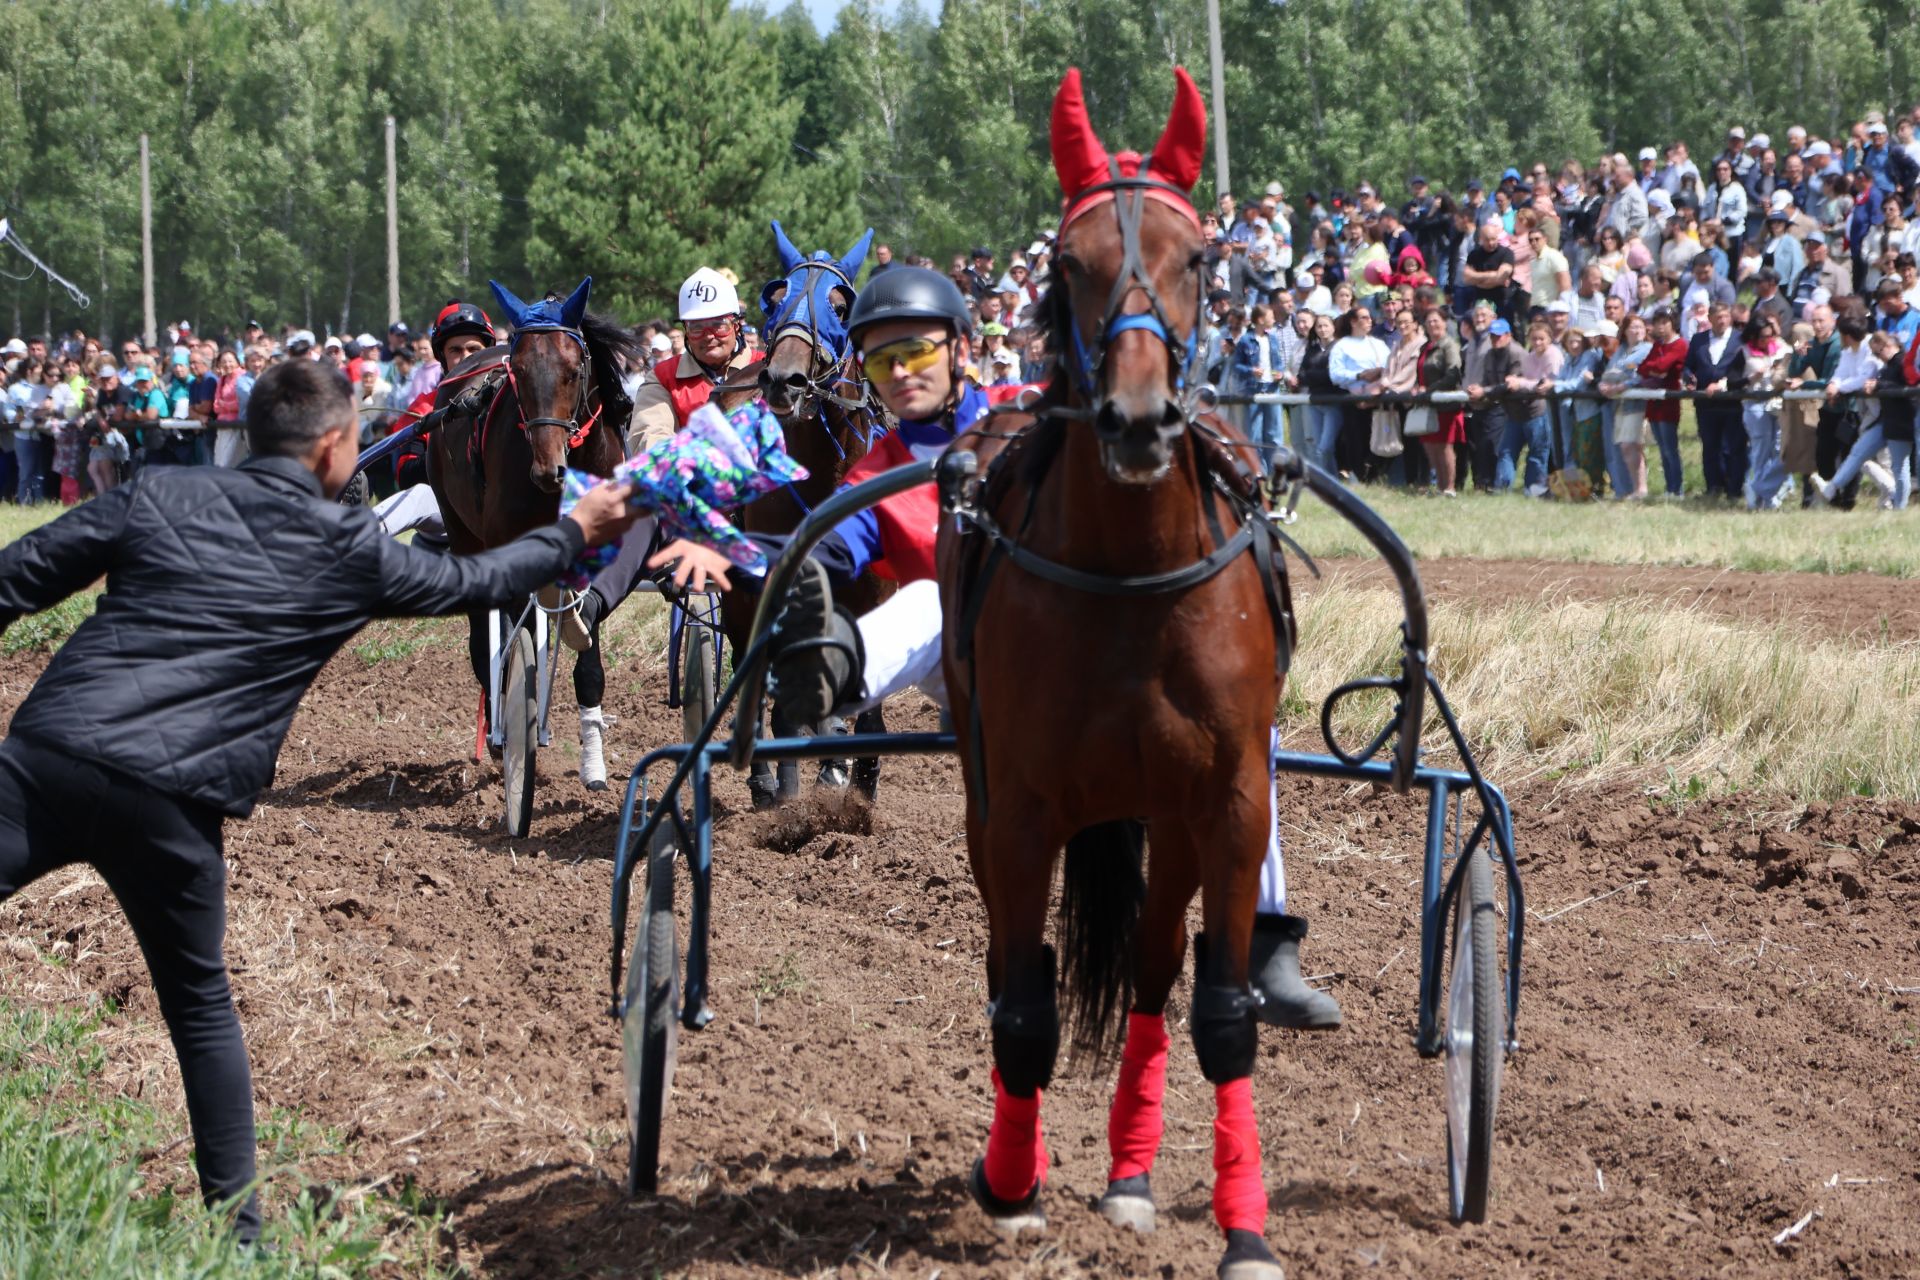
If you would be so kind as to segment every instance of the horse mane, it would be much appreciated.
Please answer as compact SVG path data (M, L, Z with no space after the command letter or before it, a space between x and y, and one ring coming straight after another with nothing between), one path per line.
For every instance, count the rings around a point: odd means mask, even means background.
M1044 338L1053 357L1047 382L1041 393L1040 404L1063 404L1069 399L1071 390L1066 363L1070 357L1073 329L1070 297L1062 277L1056 276L1035 304L1032 321L1035 332ZM1066 439L1067 420L1042 413L1026 434L1027 442L1018 464L1018 472L1024 484L1035 487L1051 467Z
M582 318L580 330L596 365L602 365L617 356L623 358L631 368L638 361L643 361L647 353L636 332L603 315L589 311Z

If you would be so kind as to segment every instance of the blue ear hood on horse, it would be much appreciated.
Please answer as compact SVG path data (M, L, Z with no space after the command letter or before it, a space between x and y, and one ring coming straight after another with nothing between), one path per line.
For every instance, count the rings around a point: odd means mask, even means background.
M791 273L805 257L792 243L784 231L779 221L775 219L771 223L782 274L786 275Z
M583 322L592 287L592 277L588 276L563 300L548 297L531 304L524 302L497 281L490 280L489 285L506 318L515 330L560 328L578 330Z
M846 278L850 283L856 279L869 251L875 232L870 226L840 261L839 265Z

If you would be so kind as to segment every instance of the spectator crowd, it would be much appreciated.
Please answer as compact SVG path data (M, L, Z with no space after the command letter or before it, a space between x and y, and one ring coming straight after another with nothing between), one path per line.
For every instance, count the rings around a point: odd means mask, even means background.
M1793 125L1779 139L1735 124L1702 168L1684 142L1581 162L1506 168L1492 188L1473 178L1456 195L1412 174L1397 205L1368 182L1291 202L1277 181L1253 201L1223 195L1204 223L1212 272L1207 374L1260 444L1288 444L1343 475L1454 492L1460 482L1486 489L1646 499L1649 456L1658 458L1666 496L1682 494L1679 399L1639 398L1652 391L1722 394L1693 402L1705 493L1760 510L1790 501L1853 506L1861 474L1871 477L1884 505L1905 507L1912 482L1916 329L1920 329L1919 107L1893 119L1873 112L1831 141ZM1368 396L1464 391L1466 402L1419 406ZM1327 404L1233 403L1277 392L1331 399Z
M1210 282L1200 350L1206 378L1259 446L1290 446L1341 476L1454 495L1462 484L1538 497L1647 499L1650 459L1657 458L1665 497L1682 497L1681 401L1658 393L1697 392L1693 408L1704 494L1763 510L1791 503L1855 506L1864 475L1887 507L1905 508L1912 487L1920 296L1920 106L1893 118L1872 112L1834 140L1792 125L1779 138L1735 124L1702 168L1684 142L1558 166L1507 167L1492 188L1470 178L1457 195L1412 174L1397 205L1369 181L1291 202L1279 181L1245 202L1226 192L1203 218ZM85 334L7 342L0 414L0 498L73 502L119 483L135 465L234 463L246 455L242 421L254 378L274 360L308 358L334 363L358 391L366 443L389 430L442 376L429 339L398 323L385 334L326 336L284 326L276 338L252 320L238 333L204 338L183 321L156 343L107 344ZM1054 233L1044 230L999 271L994 250L980 245L948 266L975 315L973 374L986 385L1044 381L1053 363L1037 308L1046 286ZM683 332L664 318L639 326L652 361L682 353ZM872 272L896 265L891 245L876 245Z

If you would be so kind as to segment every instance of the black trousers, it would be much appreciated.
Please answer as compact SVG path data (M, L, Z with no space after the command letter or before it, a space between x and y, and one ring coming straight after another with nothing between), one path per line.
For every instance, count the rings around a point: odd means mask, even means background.
M181 1068L202 1191L209 1205L236 1203L235 1232L244 1241L257 1236L260 1220L254 1184L256 1148L250 1070L223 957L225 868L222 847L222 816L218 811L161 793L96 764L13 737L0 742L0 902L46 873L76 862L88 862L101 874L125 912L142 949Z
M1491 408L1468 411L1465 422L1467 438L1465 459L1469 465L1457 479L1457 488L1465 488L1469 470L1473 486L1483 492L1492 492L1502 425L1499 417Z
M1703 402L1696 405L1696 424L1701 443L1703 476L1707 493L1737 499L1742 498L1747 462L1747 442L1744 425L1739 407Z

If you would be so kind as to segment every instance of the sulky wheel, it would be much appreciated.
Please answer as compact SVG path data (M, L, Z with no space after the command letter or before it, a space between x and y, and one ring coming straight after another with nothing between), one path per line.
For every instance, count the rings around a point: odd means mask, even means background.
M661 1132L676 1061L679 1014L678 962L674 910L674 863L679 850L670 819L658 826L649 852L641 922L628 971L623 1018L623 1051L630 1131L628 1189L631 1195L649 1195L657 1191Z
M1472 852L1455 906L1451 969L1446 996L1443 1033L1450 1212L1454 1221L1485 1222L1489 1196L1494 1126L1504 1054L1501 1042L1502 994L1498 944L1499 918L1494 906L1489 853L1483 847Z
M680 703L683 715L683 741L694 742L712 714L716 695L714 662L715 650L714 634L710 627L686 613L681 636L681 666L679 676Z
M503 657L503 749L502 760L506 797L506 825L509 835L518 838L527 836L530 826L536 777L535 759L538 745L538 662L533 637L525 627L514 631Z

